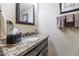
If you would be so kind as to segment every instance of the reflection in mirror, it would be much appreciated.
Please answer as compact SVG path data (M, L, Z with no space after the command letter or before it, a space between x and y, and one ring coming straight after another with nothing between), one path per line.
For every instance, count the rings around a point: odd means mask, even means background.
M16 6L16 23L27 24L35 25L34 24L34 6L32 4L22 3L17 3Z

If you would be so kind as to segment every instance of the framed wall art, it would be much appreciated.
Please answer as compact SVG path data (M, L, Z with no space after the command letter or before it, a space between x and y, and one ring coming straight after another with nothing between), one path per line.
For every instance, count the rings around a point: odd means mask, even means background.
M60 14L66 13L70 12L77 11L79 10L79 3L60 3Z

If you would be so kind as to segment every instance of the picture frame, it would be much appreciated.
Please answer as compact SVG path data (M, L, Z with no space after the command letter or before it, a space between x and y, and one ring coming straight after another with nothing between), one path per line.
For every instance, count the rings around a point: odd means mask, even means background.
M60 9L60 14L69 13L70 12L79 11L79 3L59 3Z

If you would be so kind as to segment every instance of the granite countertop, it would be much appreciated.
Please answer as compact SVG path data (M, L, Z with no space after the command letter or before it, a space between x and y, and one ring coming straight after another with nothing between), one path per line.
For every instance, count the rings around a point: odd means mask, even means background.
M11 55L17 56L21 56L28 52L35 47L41 42L44 40L46 40L44 39L49 36L44 35L37 35L37 37L31 36L33 37L26 37L22 38L22 42L21 40L20 42L15 44L10 44L9 46L9 44L5 46L3 46L1 47L3 51L3 55L8 56L13 56ZM32 40L33 38L37 38L38 36L38 39L33 41L30 41L29 43L28 39Z

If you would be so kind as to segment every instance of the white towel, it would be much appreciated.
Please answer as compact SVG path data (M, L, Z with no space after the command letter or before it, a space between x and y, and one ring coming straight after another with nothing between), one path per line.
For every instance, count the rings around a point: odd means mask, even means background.
M74 14L75 18L75 27L79 27L79 14Z
M57 18L57 27L63 28L64 26L64 24L65 16L60 16L58 17Z
M69 14L71 15L66 15L66 21L69 22L73 22L73 14Z
M62 23L61 27L63 28L64 26L65 16L62 16L61 25Z
M59 17L57 17L57 27L60 27L60 22L61 18Z

